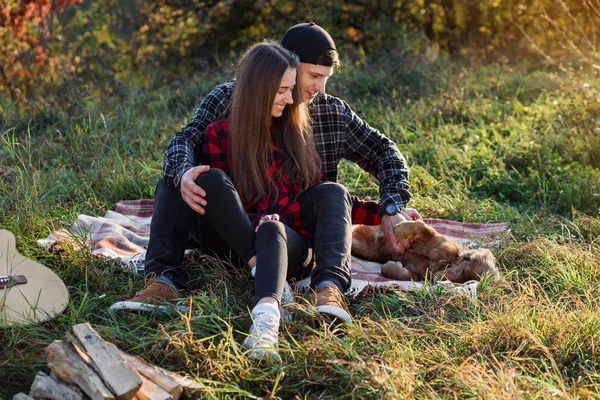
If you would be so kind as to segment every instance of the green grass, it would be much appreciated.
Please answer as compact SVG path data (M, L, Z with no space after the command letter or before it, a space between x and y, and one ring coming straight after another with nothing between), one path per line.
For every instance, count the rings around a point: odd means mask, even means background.
M559 74L540 68L444 61L401 64L392 59L360 67L347 67L332 77L328 91L347 100L360 115L395 141L411 165L412 204L423 216L482 222L510 222L510 230L503 243L493 248L504 280L500 284L482 283L476 302L457 294L433 292L374 294L350 305L357 324L335 331L311 324L312 316L301 309L281 334L282 367L255 365L244 357L239 346L250 325L249 308L254 294L250 277L210 258L197 258L187 266L194 279L189 313L147 314L115 313L107 311L112 302L130 297L143 286L143 279L120 269L116 263L83 253L47 254L35 241L71 224L78 214L102 215L120 199L151 198L160 173L163 153L171 137L190 117L202 98L216 83L230 78L226 71L209 72L163 84L159 75L143 80L132 79L111 98L73 97L65 109L48 100L35 114L20 112L7 101L0 101L0 227L15 232L19 252L42 263L58 273L69 287L71 300L66 311L45 324L0 328L0 399L28 389L37 370L47 370L42 349L80 322L90 322L104 338L169 370L185 373L205 386L208 398L539 398L600 398L600 315L598 305L600 274L600 95L600 80L588 73ZM352 164L342 163L340 177L355 195L377 198L377 182ZM581 90L583 81L590 83L591 90Z

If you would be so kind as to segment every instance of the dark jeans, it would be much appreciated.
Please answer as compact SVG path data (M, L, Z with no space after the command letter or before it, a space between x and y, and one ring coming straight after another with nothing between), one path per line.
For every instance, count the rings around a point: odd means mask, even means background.
M323 182L304 190L299 196L301 207L301 218L308 230L314 232L313 249L315 256L316 266L311 273L311 284L313 288L322 281L329 280L337 284L344 293L351 285L351 271L350 260L351 256L352 222L351 214L352 208L352 201L349 193L345 186L332 182Z
M168 185L161 179L157 185L155 196L155 202L150 231L150 238L145 261L145 275L153 273L159 276L164 275L174 281L178 287L183 288L187 285L181 269L185 250L188 246L188 240L191 236L200 246L202 252L223 258L239 257L238 263L245 264L255 254L254 245L254 228L249 220L238 195L229 177L220 169L212 169L200 175L195 182L207 192L206 199L208 203L205 215L201 215L189 207L183 199L179 190Z
M198 214L184 202L178 189L170 187L161 179L157 185L148 251L146 257L145 272L168 276L180 287L185 287L185 281L181 269L185 249L190 236L198 242L203 252L221 257L233 253L245 263L253 256L257 255L256 292L257 299L270 296L280 299L285 279L301 279L311 274L313 251L317 266L312 270L311 281L313 287L324 280L331 280L345 290L350 286L351 204L350 195L345 187L336 183L326 182L310 187L299 195L302 213L302 218L309 230L314 231L314 246L305 238L281 223L271 221L263 224L256 235L235 188L227 175L219 169L212 169L197 178L196 183L206 191L207 206L205 215Z

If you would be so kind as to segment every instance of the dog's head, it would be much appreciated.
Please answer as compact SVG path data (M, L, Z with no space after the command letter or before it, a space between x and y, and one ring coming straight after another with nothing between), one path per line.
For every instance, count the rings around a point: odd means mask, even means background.
M491 279L496 280L499 278L499 272L495 264L495 259L492 253L488 249L481 248L477 249L464 249L459 252L459 259L447 268L438 272L435 276L434 281L445 280L450 280L451 282L462 283L472 280L480 280L481 277L487 274Z

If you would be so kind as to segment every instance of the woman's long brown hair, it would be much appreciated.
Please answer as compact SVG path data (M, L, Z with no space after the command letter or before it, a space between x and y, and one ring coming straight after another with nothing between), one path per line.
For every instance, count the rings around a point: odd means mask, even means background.
M314 143L307 106L303 103L301 93L297 84L293 94L294 103L285 106L282 116L278 118L271 118L271 110L284 73L289 68L299 69L299 59L295 54L270 41L264 41L253 46L242 56L237 69L235 86L230 104L229 116L230 138L232 165L232 180L243 202L256 202L266 194L278 196L272 180L268 175L268 147L271 140L271 130L274 129L282 135L277 135L276 145L283 161L283 170L290 181L302 187L307 187L311 182L318 181L321 175L321 162Z

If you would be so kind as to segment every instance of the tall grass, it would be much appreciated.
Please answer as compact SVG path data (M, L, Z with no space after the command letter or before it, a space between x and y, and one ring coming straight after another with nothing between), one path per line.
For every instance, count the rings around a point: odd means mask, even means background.
M121 199L150 198L161 172L162 155L172 134L189 119L202 98L217 81L229 79L229 73L203 74L151 89L151 82L133 82L116 97L108 99L73 98L69 112L50 105L39 114L22 114L4 101L0 140L0 227L15 232L19 251L56 271L69 287L71 302L63 314L43 324L0 328L0 398L28 388L37 370L46 368L42 349L77 323L90 321L104 338L169 370L186 373L204 386L209 398L600 398L600 362L596 348L599 342L600 220L600 132L599 82L595 77L499 64L475 65L441 60L400 65L392 58L366 67L348 67L332 78L329 91L346 99L360 115L395 141L410 163L413 205L424 216L483 222L510 221L510 233L493 248L503 277L501 284L482 283L476 300L437 290L410 294L393 291L373 294L350 305L357 324L337 329L313 323L315 315L299 306L294 321L281 331L282 366L256 365L245 358L239 346L249 328L253 281L244 272L231 269L225 263L200 255L185 265L192 279L189 311L141 314L108 312L111 303L130 297L143 286L143 278L122 270L116 263L83 252L48 255L34 243L52 230L69 226L79 213L102 215ZM340 177L353 193L377 198L377 182L352 164L342 163Z

